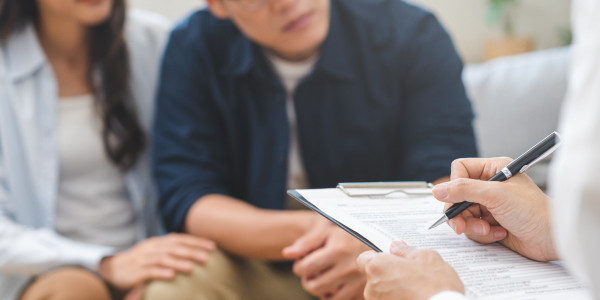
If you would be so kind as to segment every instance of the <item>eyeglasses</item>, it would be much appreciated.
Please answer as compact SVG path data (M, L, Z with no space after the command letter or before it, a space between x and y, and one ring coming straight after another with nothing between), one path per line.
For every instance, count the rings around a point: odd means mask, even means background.
M264 5L268 0L228 0L231 1L236 2L241 4L243 7L249 11L256 11L263 7Z

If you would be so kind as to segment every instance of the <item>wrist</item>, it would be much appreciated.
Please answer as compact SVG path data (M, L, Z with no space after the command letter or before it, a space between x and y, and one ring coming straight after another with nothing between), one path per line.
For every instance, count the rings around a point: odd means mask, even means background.
M550 210L548 206L545 211L545 216L546 224L545 228L546 234L545 232L546 240L545 238L546 244L543 248L544 249L546 261L554 261L559 260L558 253L554 241L554 236L551 229L551 221ZM551 200L547 196L548 201L547 203Z
M101 277L108 282L112 283L111 277L112 271L112 263L114 256L110 255L112 256L106 256L101 259L98 268L98 272Z
M547 237L547 245L543 248L545 249L545 253L546 261L554 261L559 260L559 258L557 250L554 243L554 237L550 231L551 230L548 230Z
M294 216L294 220L295 219L294 223L298 227L296 228L297 232L297 238L305 234L315 227L318 223L322 217L316 213L311 211L295 211L291 212Z

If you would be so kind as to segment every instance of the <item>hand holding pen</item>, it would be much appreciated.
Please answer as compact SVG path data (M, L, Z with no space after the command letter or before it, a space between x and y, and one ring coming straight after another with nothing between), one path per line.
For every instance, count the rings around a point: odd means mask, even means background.
M527 158L533 149L540 149L539 145L544 145L545 151L535 153L536 158L540 158L549 153L558 142L554 133L512 162L507 158L484 159L478 158L457 160L452 166L451 177L452 181L435 186L433 193L438 200L457 206L464 201L472 202L465 210L458 213L447 223L459 234L464 233L468 238L483 243L499 242L529 258L543 261L556 259L556 253L554 249L550 232L549 207L549 199L535 184L528 176L516 176L504 182L492 181L483 181L494 177L506 167L512 167L511 173L517 173L540 160ZM529 163L514 171L514 167L529 159Z
M488 179L488 181L504 181L519 173L523 173L553 152L560 145L560 138L557 132L552 132L552 133L532 147L513 161L500 170L495 175ZM463 202L454 204L444 212L443 216L428 229L434 228L447 221L453 218L469 207L472 203L464 200Z

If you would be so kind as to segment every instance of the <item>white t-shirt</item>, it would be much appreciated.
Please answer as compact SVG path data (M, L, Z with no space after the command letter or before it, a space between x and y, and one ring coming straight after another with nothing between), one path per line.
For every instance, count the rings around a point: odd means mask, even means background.
M58 233L71 239L82 242L115 247L119 249L124 249L133 245L136 241L137 235L135 213L127 194L124 175L106 156L101 135L101 121L96 110L92 95L67 98L59 100L57 122L57 132L59 160L59 178L56 208L55 228Z
M316 55L302 62L292 62L282 59L271 53L266 52L266 55L271 62L275 71L281 79L287 94L287 112L290 131L290 144L288 162L288 172L287 189L300 189L309 188L309 184L304 167L302 162L301 151L299 143L296 116L294 106L294 91L304 77L306 77L313 69L318 57Z

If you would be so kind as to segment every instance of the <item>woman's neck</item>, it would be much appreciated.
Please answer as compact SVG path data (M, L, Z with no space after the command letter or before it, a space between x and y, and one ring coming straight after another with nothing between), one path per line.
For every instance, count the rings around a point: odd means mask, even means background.
M51 60L59 60L71 64L81 65L82 63L87 64L89 54L88 31L87 27L72 20L61 19L60 17L41 12L39 21L36 28L41 43L47 56Z
M62 19L54 15L49 15L41 12L39 21L37 25L37 31L40 42L45 53L52 67L57 80L58 86L59 98L65 98L93 93L94 90L90 73L91 66L90 61L88 34L88 27L71 20Z

